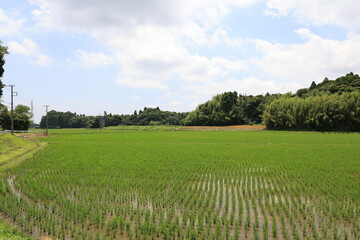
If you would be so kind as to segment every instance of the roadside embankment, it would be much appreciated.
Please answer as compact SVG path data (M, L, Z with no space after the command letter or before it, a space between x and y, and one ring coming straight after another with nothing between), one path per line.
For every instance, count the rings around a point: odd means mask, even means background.
M0 175L5 174L10 169L20 164L25 161L30 159L36 154L41 151L46 147L47 143L43 142L39 142L33 138L26 138L10 135L12 134L5 134L0 136ZM0 214L0 240L4 239L9 240L29 240L34 238L25 235L12 224L9 220L5 218Z

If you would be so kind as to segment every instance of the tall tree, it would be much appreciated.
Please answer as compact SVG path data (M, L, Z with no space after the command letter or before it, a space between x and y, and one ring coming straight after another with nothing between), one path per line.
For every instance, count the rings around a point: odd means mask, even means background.
M11 123L10 114L6 106L0 104L0 130L5 129L10 129L11 127Z
M24 105L18 104L20 105L17 105L15 109L15 113L19 114L23 114L29 117L30 119L32 116L30 107Z
M310 90L311 90L315 88L316 88L317 85L316 85L315 81L312 81L311 85L309 89Z
M17 130L28 130L28 127L29 129L31 123L30 119L31 115L30 108L27 106L23 105L19 105L15 107L14 116L14 129ZM10 113L6 107L7 106L2 106L1 110L0 111L0 129L10 129L11 127Z
M1 40L0 43L0 97L1 97L3 93L2 88L3 90L4 85L1 80L2 76L3 76L4 70L3 65L4 67L5 61L4 57L7 53L8 55L8 51L7 47L3 46Z

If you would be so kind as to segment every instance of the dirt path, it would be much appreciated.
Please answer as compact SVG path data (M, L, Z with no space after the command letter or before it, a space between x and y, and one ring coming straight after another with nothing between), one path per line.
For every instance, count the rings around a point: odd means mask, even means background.
M22 197L23 194L22 193L22 192L17 189L14 184L14 177L10 176L7 180L10 187L15 196L19 197L18 198ZM23 197L27 198L27 196L23 196Z
M226 131L232 130L230 131L256 131L265 130L265 126L261 125L234 125L232 126L185 126L180 128L179 130L188 131L192 131L190 130L197 131L223 131L227 130Z

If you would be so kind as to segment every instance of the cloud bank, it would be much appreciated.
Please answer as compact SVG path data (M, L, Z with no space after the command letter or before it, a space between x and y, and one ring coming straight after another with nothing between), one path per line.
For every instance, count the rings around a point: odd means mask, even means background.
M360 72L360 19L358 3L354 0L335 1L309 0L225 0L221 1L213 0L140 0L136 1L116 0L28 0L31 4L31 14L28 18L0 10L0 36L18 36L8 42L9 52L29 57L32 63L45 67L57 62L27 33L53 33L66 35L77 34L87 36L99 45L98 49L92 50L80 45L75 48L69 64L76 68L83 69L102 68L110 65L117 69L117 76L112 76L114 82L131 90L136 89L154 91L159 96L171 93L166 99L170 108L184 108L185 104L193 105L223 91L236 91L247 94L262 94L268 92L282 92L293 91L309 85L312 81L320 81L325 77L334 78L352 71ZM236 25L228 25L228 19L232 16L257 7L262 9L260 15L269 20L295 21L300 26L284 34L295 34L297 41L277 42L270 39L252 38L235 34ZM328 39L312 29L321 26L335 26L342 29L347 35L341 39ZM253 26L250 21L249 28L262 26ZM135 91L131 96L139 96Z

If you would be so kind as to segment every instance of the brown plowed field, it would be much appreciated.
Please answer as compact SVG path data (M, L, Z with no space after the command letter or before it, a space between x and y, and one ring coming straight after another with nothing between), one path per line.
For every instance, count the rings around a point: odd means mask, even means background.
M204 130L204 131L208 130L213 131L222 131L226 130L227 132L228 130L235 131L254 131L265 130L265 126L261 125L234 125L232 126L185 126L180 128L180 130L197 130L199 131Z

